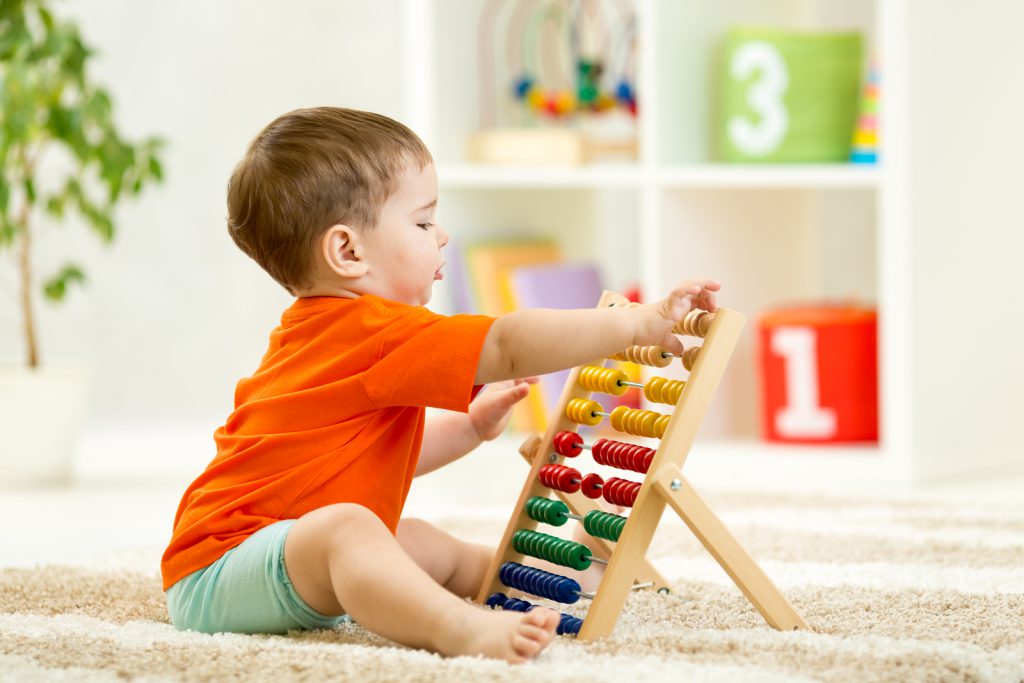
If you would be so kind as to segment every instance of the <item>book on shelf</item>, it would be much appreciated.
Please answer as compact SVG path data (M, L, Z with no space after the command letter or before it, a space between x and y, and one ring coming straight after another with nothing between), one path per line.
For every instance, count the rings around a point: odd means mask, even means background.
M489 242L468 245L464 252L465 269L477 310L484 315L498 316L513 311L520 307L512 290L510 279L513 271L520 267L561 262L562 258L561 250L553 241L524 239ZM514 407L511 422L513 428L522 431L541 431L546 422L545 405L540 392L535 384L526 398Z
M511 274L511 287L518 308L592 309L604 291L600 270L596 265L559 263L515 268ZM539 392L545 407L542 427L546 428L548 418L555 408L569 374L569 369L540 376ZM636 392L627 392L621 397L608 397L602 399L611 407L622 404L632 407L640 407L634 399ZM635 379L638 374L634 370L630 379Z

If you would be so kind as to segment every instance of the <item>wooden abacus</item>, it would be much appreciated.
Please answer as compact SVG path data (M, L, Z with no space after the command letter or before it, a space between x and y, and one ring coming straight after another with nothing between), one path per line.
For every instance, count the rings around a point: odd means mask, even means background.
M742 329L745 317L725 308L712 313L692 310L672 331L704 339L703 345L687 349L682 355L683 366L690 371L687 381L654 378L645 384L626 382L622 372L604 367L604 359L572 370L544 438L530 436L519 451L533 466L485 579L477 601L495 607L524 611L533 606L527 601L506 596L502 586L570 605L583 596L593 600L584 620L563 613L558 633L576 633L581 640L593 640L611 633L631 589L646 587L669 593L670 585L644 557L666 505L670 505L770 625L778 630L808 629L807 624L681 474L681 468ZM525 554L575 569L585 569L596 559L588 546L536 531L541 522L559 526L571 518L580 522L609 559L596 595L585 593L574 579L520 564ZM676 406L671 415L620 406L608 414L590 397L594 391L622 394L630 387L642 388L648 401ZM588 447L576 432L577 423L595 424L607 416L615 429L634 435L662 439L657 449L601 438ZM576 457L585 449L591 450L596 462L645 474L642 483L616 477L605 480L563 465L564 457ZM663 368L674 358L660 347L633 347L611 357ZM628 518L601 510L593 501L598 497L633 509ZM605 292L597 306L629 306L629 301L614 292ZM553 490L557 499L547 498Z

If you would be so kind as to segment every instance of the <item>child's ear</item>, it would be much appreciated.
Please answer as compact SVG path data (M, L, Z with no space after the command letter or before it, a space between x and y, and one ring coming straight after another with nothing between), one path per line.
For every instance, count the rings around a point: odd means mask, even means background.
M348 226L341 224L337 224L328 229L321 238L321 251L326 264L330 269L343 277L350 278L360 277L366 274L368 267L365 257L363 245L357 232Z

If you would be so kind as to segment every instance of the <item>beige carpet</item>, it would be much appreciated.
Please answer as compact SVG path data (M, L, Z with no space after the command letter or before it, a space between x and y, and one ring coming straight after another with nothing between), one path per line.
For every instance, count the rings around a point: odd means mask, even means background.
M813 627L815 632L780 633L769 628L683 526L666 515L650 555L675 585L675 595L635 594L629 601L613 637L588 645L562 637L536 662L518 667L471 658L449 659L392 646L353 624L336 630L277 636L206 635L177 632L168 624L155 566L156 548L108 561L114 567L52 566L35 569L0 569L0 681L227 680L264 681L358 680L363 681L859 681L1024 681L1024 505L948 504L923 498L863 500L705 492L706 498ZM439 523L467 539L493 542L504 526L504 513L477 510L474 518Z

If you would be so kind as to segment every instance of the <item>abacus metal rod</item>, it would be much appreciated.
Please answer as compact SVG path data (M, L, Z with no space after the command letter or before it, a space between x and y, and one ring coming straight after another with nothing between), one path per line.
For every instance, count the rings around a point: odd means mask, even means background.
M574 593L583 598L594 600L597 594L593 592L573 591ZM652 582L645 582L632 585L631 590L639 590L651 587L655 584Z

